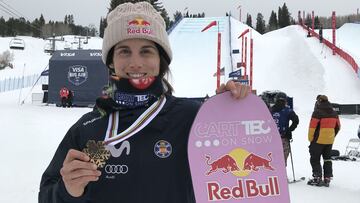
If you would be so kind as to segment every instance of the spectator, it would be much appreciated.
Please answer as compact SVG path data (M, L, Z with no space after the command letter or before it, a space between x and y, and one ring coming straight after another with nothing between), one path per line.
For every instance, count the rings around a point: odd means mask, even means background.
M276 94L275 98L275 102L274 106L272 106L270 110L273 118L278 127L279 133L281 136L282 143L285 162L285 165L287 165L287 161L289 154L291 150L290 145L291 140L292 142L292 133L296 128L299 122L299 119L296 113L288 106L287 105L287 95L281 92ZM291 125L289 126L290 122L291 120Z
M319 40L321 44L323 40L323 30L322 26L320 26L319 33Z
M313 114L310 123L308 135L308 138L310 142L309 150L310 156L310 161L312 168L312 174L313 178L307 182L310 185L314 185L319 186L323 185L329 187L330 182L333 175L331 156L332 146L334 142L336 136L340 129L340 121L337 114L333 109L332 105L328 100L327 96L323 95L318 95ZM323 172L320 160L322 155L324 163L323 164Z
M64 107L71 107L72 105L73 94L72 91L71 91L65 86L64 86L60 89L59 93L61 102L61 106Z

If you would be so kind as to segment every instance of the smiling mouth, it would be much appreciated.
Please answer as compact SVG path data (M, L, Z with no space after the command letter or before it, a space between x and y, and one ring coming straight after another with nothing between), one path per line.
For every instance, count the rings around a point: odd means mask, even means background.
M128 73L126 74L130 77L128 78L140 79L138 78L143 78L148 74L146 73Z

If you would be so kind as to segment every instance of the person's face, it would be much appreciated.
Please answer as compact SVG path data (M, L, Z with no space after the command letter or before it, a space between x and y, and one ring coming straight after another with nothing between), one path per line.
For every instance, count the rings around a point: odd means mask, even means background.
M152 76L158 76L160 69L160 59L159 52L154 42L149 40L141 39L130 39L119 42L114 48L113 62L112 66L114 67L116 75L122 78L137 79L144 78Z

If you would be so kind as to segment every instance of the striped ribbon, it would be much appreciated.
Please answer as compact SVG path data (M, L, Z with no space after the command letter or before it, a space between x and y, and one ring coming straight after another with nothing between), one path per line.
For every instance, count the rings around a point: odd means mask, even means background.
M117 111L111 114L110 113L108 125L104 141L104 145L111 145L113 146L129 138L134 135L148 125L157 115L161 110L166 102L166 98L163 94L159 100L152 104L146 111L142 113L139 117L132 125L122 132L118 134L117 133L118 130L119 112Z

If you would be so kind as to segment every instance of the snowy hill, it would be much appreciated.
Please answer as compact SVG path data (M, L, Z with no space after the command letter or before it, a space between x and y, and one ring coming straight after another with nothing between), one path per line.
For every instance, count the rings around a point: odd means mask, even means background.
M45 69L48 64L51 55L44 52L44 48L51 48L52 46L49 40L39 38L35 38L26 36L17 36L16 38L22 39L26 45L24 50L9 49L9 45L13 37L0 38L0 54L7 50L14 54L13 69L8 68L4 70L0 71L0 80L11 77L19 77L23 75L39 74ZM66 48L77 49L79 44L79 36L67 35L62 37L56 37L56 46L56 50L63 50ZM85 39L81 39L81 49L101 49L102 43L102 39L98 37L92 37L87 40Z
M285 28L262 35L252 31L254 42L254 88L260 93L265 90L279 89L286 92L294 98L294 108L300 119L300 123L293 136L292 150L296 177L311 177L311 170L309 159L307 135L309 121L317 94L327 94L331 102L344 103L360 103L360 84L359 80L349 65L337 56L333 56L330 49L324 48L315 38L306 38L304 30L297 26L290 26ZM3 138L0 147L0 161L2 165L0 176L0 202L9 202L18 203L27 202L36 203L41 175L51 159L59 143L71 125L85 113L92 110L88 108L60 108L31 103L31 98L27 99L23 105L19 105L19 101L25 97L24 92L29 92L29 89L24 89L22 95L20 90L0 93L0 134ZM206 94L214 95L216 80L212 75L216 72L216 43L217 37L215 31L200 33L201 29L214 19L219 20L222 31L222 64L228 72L231 62L229 55L231 49L239 49L241 41L236 38L247 26L232 19L230 27L227 18L206 18L183 20L170 35L170 39L174 54L174 60L170 66L173 74L173 82L177 96L202 96ZM310 187L304 182L289 185L291 203L317 203L321 202L332 203L344 202L358 203L360 199L359 169L360 161L353 162L333 161L334 179L329 188ZM24 51L14 50L16 69L0 71L0 81L3 75L21 75L25 63L27 72L41 72L48 62L49 56L43 52L46 40L23 37L27 46ZM334 148L344 152L349 139L355 137L360 120L358 115L340 116L342 127L334 143ZM341 27L338 32L339 42L350 49L359 45L355 42L358 37L357 33L360 29L357 25L352 27ZM0 52L8 49L10 38L0 38ZM99 49L101 45L101 39L95 39L94 44L89 39L88 48ZM292 170L289 157L287 170L289 179L292 180ZM231 25L232 33L228 33Z

